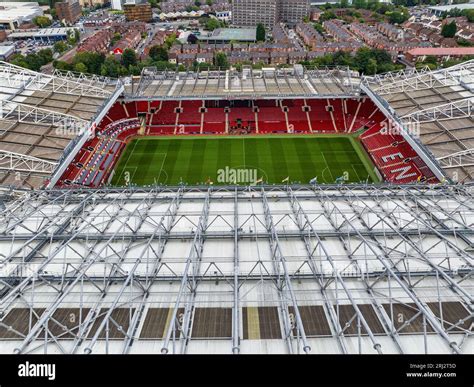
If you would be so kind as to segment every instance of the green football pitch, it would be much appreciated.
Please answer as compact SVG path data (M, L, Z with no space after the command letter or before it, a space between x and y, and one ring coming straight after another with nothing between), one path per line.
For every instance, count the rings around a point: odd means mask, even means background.
M215 185L232 184L250 184L261 181L270 184L280 184L285 181L306 184L316 177L318 183L334 183L338 178L347 182L371 182L378 181L372 163L359 143L352 137L345 135L263 135L261 136L230 136L146 137L134 139L128 144L120 158L114 171L111 182L113 186L135 185L140 186L157 184L174 185L185 183L190 185L211 183Z

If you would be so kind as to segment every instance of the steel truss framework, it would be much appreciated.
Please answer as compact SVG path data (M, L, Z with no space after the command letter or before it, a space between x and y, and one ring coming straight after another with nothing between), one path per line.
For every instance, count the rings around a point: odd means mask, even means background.
M305 98L325 98L329 96L348 97L358 96L360 92L359 87L360 79L346 67L334 68L322 68L315 70L311 70L303 68L301 72L292 68L282 69L255 70L251 68L244 68L242 72L231 70L213 70L196 72L192 71L160 71L153 67L143 68L138 86L132 86L131 93L126 94L126 100L142 99L223 99L292 98L296 97ZM156 94L159 89L161 94ZM184 90L185 85L189 88ZM168 89L163 91L164 86Z
M474 186L389 186L352 185L346 186L196 187L37 191L4 201L5 210L0 213L0 328L6 328L5 316L17 307L27 308L38 319L31 319L27 332L17 332L20 338L12 341L2 341L1 350L22 353L135 353L140 352L189 353L206 351L242 353L253 352L318 353L324 352L353 353L473 352L472 328L463 328L463 323L473 317ZM270 306L278 308L281 340L246 340L243 335L242 307ZM225 307L232 309L231 335L225 339L207 340L193 336L198 308ZM140 336L147 313L156 306L169 308L167 327L152 349ZM311 337L302 309L310 304L323 307L331 337ZM461 321L449 323L435 314L428 303L459 302L469 312ZM57 312L72 305L80 310L81 317L76 328L64 327L60 333L50 327L57 323ZM400 326L393 308L400 306L415 308L416 313ZM365 312L365 305L371 305L384 332L377 331ZM403 331L417 319L422 321L423 330L407 336ZM119 310L129 310L128 323L124 326L114 315ZM353 308L348 321L342 320L341 311L346 306ZM109 337L113 329L121 331L121 339ZM351 325L358 329L349 334Z
M438 158L438 161L443 168L447 169L461 167L467 167L474 166L474 148L469 149L451 154L443 157Z
M400 73L396 72L391 75L388 74L383 77L373 78L364 78L363 82L372 88L378 95L385 95L393 93L398 93L402 91L410 92L410 91L434 88L434 87L463 85L465 77L472 80L474 69L474 59L445 69L433 71L422 71L411 74Z
M108 86L116 87L117 79L102 76L98 76L93 74L86 74L70 71L66 71L55 69L53 73L53 76L73 81L74 82L80 82L86 85L97 88L104 88Z
M400 79L404 79L412 77L417 75L421 75L431 71L427 66L420 69L412 68L408 68L396 71L379 74L376 74L372 76L362 76L362 82L367 83L371 83L378 84L387 81L395 82L396 81L400 81Z
M74 130L78 133L82 130L88 129L89 125L88 121L72 115L61 113L55 111L21 103L4 100L0 100L0 119L21 122L45 125L51 125L55 127L62 128L66 131Z
M4 170L22 172L41 174L46 174L50 175L54 170L57 164L49 161L34 157L16 153L0 150L0 170Z
M431 122L441 120L445 120L465 118L473 118L474 114L474 98L468 98L418 111L415 112L402 117L402 121L410 127L427 122ZM473 149L468 149L462 151L456 152L437 158L437 160L444 169L474 166Z
M409 114L402 117L402 120L409 124L416 123L430 122L444 119L465 118L473 117L474 113L474 97L468 97L470 98L463 99L449 103L432 107Z
M31 90L43 90L69 94L73 94L85 96L106 98L110 96L111 92L97 85L83 79L75 79L70 76L65 76L59 77L55 75L49 75L29 70L4 62L0 62L0 78L4 79L11 88Z

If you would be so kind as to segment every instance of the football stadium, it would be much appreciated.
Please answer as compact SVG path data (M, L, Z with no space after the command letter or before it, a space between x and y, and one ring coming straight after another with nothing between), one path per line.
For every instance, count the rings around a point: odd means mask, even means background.
M474 260L474 60L445 69L408 70L366 77L343 67L308 69L298 65L283 69L273 68L190 72L161 71L146 67L139 77L112 79L58 71L49 76L0 62L0 352L23 354L177 354L212 353L227 354L474 354L473 328Z

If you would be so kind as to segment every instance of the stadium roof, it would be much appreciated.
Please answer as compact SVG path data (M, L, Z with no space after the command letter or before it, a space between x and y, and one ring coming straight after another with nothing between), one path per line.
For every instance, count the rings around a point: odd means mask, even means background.
M73 144L79 132L91 126L104 104L113 94L116 85L108 85L106 80L95 77L75 77L71 73L50 75L41 74L0 61L0 185L20 187L40 188L52 173L66 154L65 149Z
M286 69L266 68L259 70L255 70L246 65L241 72L234 70L215 70L192 72L159 71L155 68L144 68L139 82L127 85L125 89L125 95L127 99L231 99L284 98L315 98L348 97L355 96L360 93L360 76L344 67L334 68L323 68L315 70L306 69L299 65Z
M374 98L378 106L389 113L430 151L436 160L446 172L446 178L451 179L456 182L463 182L474 181L474 138L473 134L474 126L474 59L449 68L432 71L427 69L417 70L409 70L372 77L365 77L362 84L362 89Z
M355 186L276 187L212 187L38 191L25 193L15 198L4 197L0 214L0 256L2 260L0 295L0 351L23 353L353 353L473 353L472 327L474 286L473 273L473 186Z

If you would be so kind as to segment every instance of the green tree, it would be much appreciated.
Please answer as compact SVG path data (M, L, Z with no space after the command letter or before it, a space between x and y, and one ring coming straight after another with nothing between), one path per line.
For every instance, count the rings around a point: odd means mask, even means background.
M405 14L400 12L392 12L390 13L389 14L389 19L390 23L395 24L400 24L404 22L408 19L408 15Z
M177 40L177 37L175 33L173 33L165 39L165 44L168 50Z
M53 61L53 67L59 70L61 70L68 71L72 69L72 66L68 63L64 61Z
M30 54L25 57L25 60L27 64L27 68L28 68L35 71L40 71L42 64L42 62L40 58L35 54Z
M15 54L11 56L9 61L10 61L11 64L25 68L29 68L24 56L20 54Z
M473 47L474 45L474 43L471 42L465 39L461 39L463 38L457 40L458 45L462 47Z
M110 45L113 46L121 39L121 34L117 32L117 33L114 34L111 40Z
M81 73L87 73L87 66L85 64L78 62L74 67L74 71Z
M371 10L376 10L379 4L379 1L377 0L368 0L367 3L367 8Z
M422 69L426 67L427 67L431 70L433 70L437 68L437 65L435 64L427 64L423 62L418 62L415 64L415 68L418 69Z
M44 28L49 26L52 24L52 20L45 16L37 16L32 19L34 24L41 28Z
M429 55L431 56L427 56L424 60L423 63L426 64L432 64L436 65L437 64L437 60L436 56Z
M367 1L365 0L354 0L353 2L353 6L357 9L366 9L367 7Z
M154 61L168 61L168 51L163 46L155 45L150 48L149 55Z
M369 60L365 69L365 74L372 75L377 73L377 62L374 58L369 59Z
M24 56L20 54L15 54L10 58L10 62L15 65L23 67L31 70L38 71L40 70L42 66L52 61L53 59L53 54L51 49L41 49L37 53Z
M207 18L207 20L205 24L205 29L211 31L221 27L221 24L219 20L212 18Z
M87 72L91 74L100 74L101 70L101 66L104 62L105 58L105 55L100 53L83 51L85 52L80 52L75 55L72 62L74 67L77 63L84 63L87 67Z
M128 69L121 65L119 61L115 59L114 55L109 55L105 60L103 64L101 65L101 69L100 74L105 76L114 77L119 77L124 76L130 74L130 72ZM133 68L133 66L130 67Z
M37 54L36 54L41 65L42 66L46 64L51 62L53 59L53 52L52 50L48 48L49 49L43 49L38 51Z
M320 19L321 22L328 20L335 19L337 18L336 14L332 11L328 10L321 14Z
M325 31L321 23L314 23L313 25L316 30L317 31L321 34L324 34L325 32Z
M55 43L53 47L55 52L62 53L66 51L68 47L66 43L62 41L59 41Z
M352 64L353 60L352 56L349 53L341 51L340 51L333 53L332 60L332 65L341 66L349 66Z
M453 38L455 35L457 31L457 26L455 21L453 20L452 22L444 24L441 31L441 35L446 38Z
M131 66L133 66L137 64L137 57L135 51L132 49L128 48L124 50L122 54L122 58L121 62L124 67L128 69Z
M468 10L464 10L464 14L467 18L470 23L474 23L474 9L466 9Z
M262 23L258 23L257 25L256 32L256 37L257 41L265 41L266 39L266 33L264 25Z
M229 67L229 65L226 54L222 52L220 52L215 55L215 66L225 69Z

